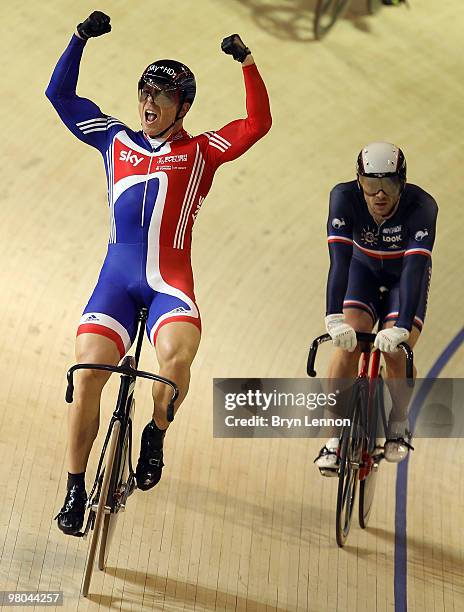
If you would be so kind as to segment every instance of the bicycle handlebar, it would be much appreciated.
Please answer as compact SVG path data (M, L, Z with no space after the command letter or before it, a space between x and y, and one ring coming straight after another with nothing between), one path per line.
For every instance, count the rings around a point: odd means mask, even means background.
M317 352L319 345L332 339L331 336L326 333L316 338L312 343L309 352L307 363L307 374L311 377L315 377L316 373L314 366ZM406 375L409 385L413 385L413 353L410 347L407 343L402 342L397 346L402 349L406 356ZM361 332L356 332L356 337L358 341L373 344L375 340L376 334Z
M172 388L173 392L172 396L167 408L167 421L172 422L174 418L174 404L179 394L179 389L175 383L161 376L131 368L127 366L116 366L104 364L76 364L69 369L67 373L67 381L68 381L65 398L67 403L72 403L73 399L74 387L73 376L75 371L79 369L85 369L102 370L117 373L134 377L140 377L164 383Z

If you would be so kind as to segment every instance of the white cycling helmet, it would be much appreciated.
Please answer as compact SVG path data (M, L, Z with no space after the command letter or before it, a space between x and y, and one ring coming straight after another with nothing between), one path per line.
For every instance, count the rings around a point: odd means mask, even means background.
M367 145L361 150L358 156L356 168L359 187L363 190L365 194L372 196L382 190L391 197L400 195L404 188L406 181L406 161L403 153L400 148L391 143L383 142L375 142Z
M361 150L358 156L356 169L359 176L369 176L382 177L386 176L397 175L402 181L406 181L406 161L402 150L394 144L385 142L375 142L367 145Z

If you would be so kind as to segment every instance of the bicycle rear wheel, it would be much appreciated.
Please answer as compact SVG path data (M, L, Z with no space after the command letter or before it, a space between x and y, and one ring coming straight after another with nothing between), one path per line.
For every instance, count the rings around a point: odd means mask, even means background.
M377 432L379 419L384 410L383 401L383 380L380 376L375 387L374 408L369 429L369 434L367 450L367 460L371 462L370 470L365 478L360 481L359 504L359 521L360 527L364 529L367 527L372 507L375 491L378 472L378 461L374 456L377 443Z
M113 424L111 435L108 447L107 456L103 480L97 507L95 514L95 518L90 546L85 568L82 589L83 596L87 597L89 589L100 532L102 526L105 513L105 507L107 500L114 461L117 449L121 424L117 419Z
M340 462L337 499L336 522L336 538L338 546L343 547L349 534L353 510L355 503L357 487L359 467L361 459L362 439L359 425L360 419L361 403L363 400L363 395L360 381L357 381L354 386L352 398L352 408L350 418L350 425L344 426L341 439Z
M314 21L314 35L317 40L321 40L333 26L350 1L351 0L318 0L315 10Z

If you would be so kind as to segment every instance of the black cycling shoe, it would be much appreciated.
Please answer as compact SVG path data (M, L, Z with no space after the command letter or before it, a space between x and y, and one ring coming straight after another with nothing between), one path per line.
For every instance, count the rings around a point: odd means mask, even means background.
M142 433L140 455L136 469L136 473L137 487L144 491L148 490L155 486L161 478L163 465L163 443L165 432L159 429L152 420L144 429Z
M87 500L87 495L85 490L82 486L74 485L68 489L65 499L64 504L62 508L55 518L60 530L67 535L78 535L83 525L85 511Z

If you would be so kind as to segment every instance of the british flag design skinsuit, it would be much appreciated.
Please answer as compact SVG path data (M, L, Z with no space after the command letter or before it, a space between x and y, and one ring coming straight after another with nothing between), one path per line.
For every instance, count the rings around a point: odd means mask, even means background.
M147 332L154 345L160 326L172 321L188 321L201 328L199 311L195 300L193 276L190 257L192 228L199 210L211 186L215 172L222 163L236 159L246 151L271 128L271 116L266 89L255 65L243 67L246 95L247 117L232 122L217 131L211 131L192 137L183 129L167 140L149 138L141 131L135 132L117 119L103 113L96 104L75 94L81 58L86 42L74 35L55 68L46 93L65 125L82 141L98 149L103 157L107 177L110 224L108 251L96 286L86 307L77 333L96 333L111 338L117 345L122 357L135 338L137 309L142 305L148 308Z
M341 313L345 308L357 308L369 313L375 323L378 317L378 288L384 286L389 290L385 320L395 320L395 325L411 330L412 324L421 331L425 317L431 274L431 258L434 241L438 208L434 198L418 186L407 183L401 195L397 209L391 217L378 225L370 214L362 192L356 181L338 184L331 190L327 231L331 264L327 286L327 314Z

